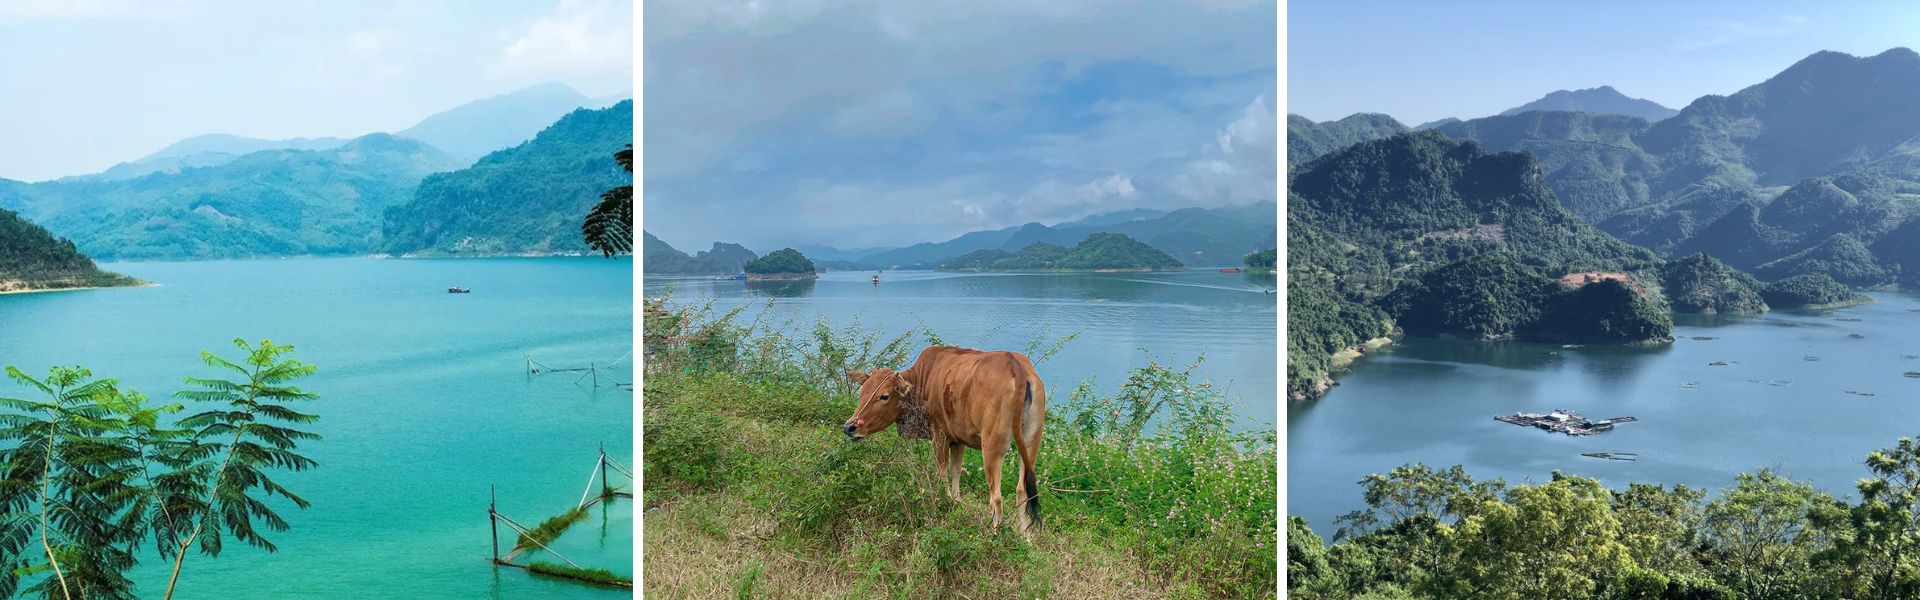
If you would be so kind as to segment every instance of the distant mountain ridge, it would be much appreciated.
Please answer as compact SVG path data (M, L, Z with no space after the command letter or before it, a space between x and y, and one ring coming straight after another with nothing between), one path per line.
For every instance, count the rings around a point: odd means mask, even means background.
M1598 114L1614 114L1634 117L1653 122L1677 115L1679 111L1661 105L1653 101L1626 96L1610 86L1576 90L1558 90L1541 98L1501 112L1498 116L1510 116L1532 111L1580 112Z
M1902 250L1892 233L1916 217L1915 200L1920 200L1920 99L1920 54L1897 47L1867 58L1823 51L1804 58L1773 77L1728 96L1708 95L1695 100L1673 117L1650 123L1633 118L1540 111L1447 124L1437 129L1455 138L1476 140L1492 148L1530 151L1540 156L1546 180L1567 207L1623 239L1666 254L1707 253L1769 279L1816 272L1856 285L1920 284L1920 257ZM1841 268L1839 256L1871 260L1861 269Z
M515 146L530 139L562 117L582 107L603 108L605 99L590 99L569 87L558 83L543 83L493 97L472 101L427 117L414 126L394 133L400 136L421 140L457 157L472 162L489 153Z
M410 197L416 184L430 173L453 168L459 162L425 143L384 134L370 134L332 148L317 150L276 149L253 152L213 166L151 173L130 179L76 178L34 184L0 202L74 241L80 250L97 257L121 259L198 259L370 252L378 241L381 211Z
M1388 137L1409 131L1407 127L1388 115L1373 113L1357 113L1336 121L1315 122L1305 117L1289 114L1287 121L1287 159L1289 165L1299 165L1318 157L1355 144Z
M926 242L864 256L854 262L876 267L937 268L947 261L977 250L994 249L1015 252L1038 241L1066 247L1076 245L1094 233L1120 233L1146 244L1191 267L1239 265L1246 254L1274 247L1277 237L1276 203L1267 202L1241 206L1181 209L1163 213L1153 210L1136 210L1107 213L1049 227L1038 223L969 233L941 242Z
M157 172L178 173L181 169L215 166L228 163L246 154L271 150L323 150L335 148L348 143L347 139L332 137L310 138L264 139L217 133L190 137L173 143L155 152L134 160L118 164L100 173L70 177L65 179L98 179L117 180L134 178Z
M660 275L688 275L701 274L733 275L743 273L744 265L760 256L737 243L714 242L711 249L690 256L647 232L643 232L643 243L642 268L645 272Z
M580 233L580 222L607 189L631 183L631 175L614 161L614 153L633 143L633 101L625 100L605 109L578 109L557 120L524 144L491 153L467 169L430 175L421 181L411 200L385 210L383 250L397 254L459 255L575 253L589 250Z

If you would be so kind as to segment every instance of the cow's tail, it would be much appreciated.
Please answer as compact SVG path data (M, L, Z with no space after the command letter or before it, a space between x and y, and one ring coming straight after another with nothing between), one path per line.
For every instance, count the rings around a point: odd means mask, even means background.
M1027 450L1035 459L1031 461L1021 460L1022 474L1027 496L1024 500L1024 506L1033 527L1038 528L1041 524L1039 495L1036 475L1039 437L1030 433L1038 431L1042 417L1034 411L1033 383L1029 379L1025 384L1025 397L1021 414L1021 425L1019 432L1023 445L1028 446Z

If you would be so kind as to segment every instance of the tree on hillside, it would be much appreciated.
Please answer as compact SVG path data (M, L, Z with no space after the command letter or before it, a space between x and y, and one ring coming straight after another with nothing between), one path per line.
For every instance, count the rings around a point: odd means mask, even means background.
M746 273L763 275L780 274L815 273L816 267L813 262L792 248L785 248L748 262L742 267Z
M582 225L582 233L585 240L592 248L601 251L605 257L632 251L632 184L612 188L603 194L601 202L590 211ZM615 159L630 175L632 171L633 151L630 143L626 148L613 154Z

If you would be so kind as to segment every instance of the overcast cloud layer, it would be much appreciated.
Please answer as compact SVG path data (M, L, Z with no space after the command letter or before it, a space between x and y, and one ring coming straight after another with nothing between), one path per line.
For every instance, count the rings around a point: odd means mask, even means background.
M212 132L268 138L350 136L403 129L432 113L548 80L563 83L592 98L632 94L633 4L628 0L295 0L0 0L0 141L0 177L33 181L94 172L145 155L183 138Z
M644 228L689 253L717 241L741 242L759 253L810 242L848 248L944 240L968 231L1037 222L1050 224L1123 208L1213 206L1274 200L1276 175L1275 6L1262 1L901 3L878 0L759 1L647 0L644 13Z

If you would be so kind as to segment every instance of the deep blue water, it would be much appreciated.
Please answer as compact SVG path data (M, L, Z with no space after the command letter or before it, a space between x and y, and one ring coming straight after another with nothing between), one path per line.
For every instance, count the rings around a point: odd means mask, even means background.
M1598 478L1617 489L1631 482L1680 484L1717 490L1732 484L1735 474L1769 466L1839 495L1852 495L1868 452L1893 446L1901 436L1920 436L1920 379L1902 376L1920 366L1920 296L1873 293L1878 303L1829 311L1779 311L1757 316L1678 316L1674 344L1653 348L1590 346L1572 349L1548 344L1409 338L1354 363L1337 387L1320 400L1288 408L1288 514L1305 517L1318 533L1332 535L1334 516L1363 507L1359 479L1413 462L1439 467L1462 465L1478 479L1505 478L1509 483L1548 481L1555 470ZM1641 420L1595 436L1571 437L1494 421L1494 415L1546 411L1568 408L1591 418L1634 416ZM1639 461L1614 461L1583 457L1582 452L1638 452Z

